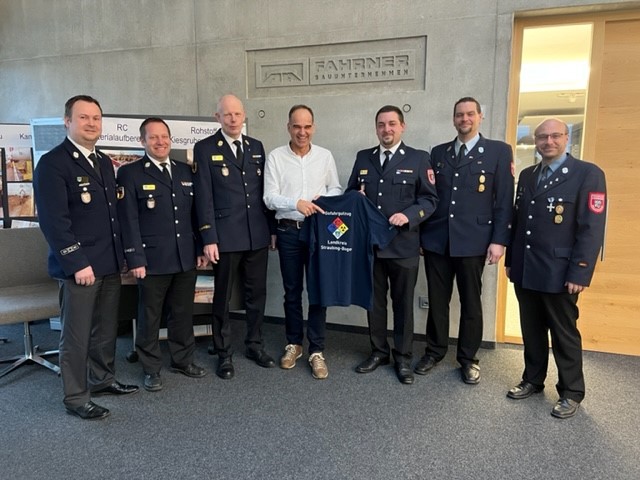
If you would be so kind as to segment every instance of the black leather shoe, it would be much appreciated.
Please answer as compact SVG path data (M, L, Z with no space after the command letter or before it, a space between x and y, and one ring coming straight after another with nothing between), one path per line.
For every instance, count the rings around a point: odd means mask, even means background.
M552 410L551 415L555 417L560 419L564 419L572 417L577 413L580 403L571 399L565 398L561 398L556 404Z
M112 384L108 386L92 392L92 395L122 395L133 394L139 391L139 387L135 385L126 385L114 380Z
M414 377L412 372L411 367L409 362L395 362L395 368L396 374L400 382L404 384L414 384Z
M414 373L421 375L426 375L428 372L430 370L437 365L438 361L434 357L425 354L417 363L414 368Z
M223 379L229 379L233 378L234 374L234 367L232 361L232 357L231 356L225 357L220 358L216 372L217 376Z
M512 388L508 391L507 396L509 398L518 400L527 398L534 394L538 393L543 391L544 387L537 386L525 381L522 381L517 385Z
M246 354L245 354L247 358L254 361L258 365L265 368L272 368L276 366L274 359L267 354L264 350L255 350L247 349Z
M480 379L480 369L479 365L475 364L469 364L461 367L462 379L466 384L470 384L474 385L479 383Z
M154 373L152 374L145 374L143 386L144 386L145 390L152 392L158 391L162 389L163 385L162 380L159 373Z
M200 378L206 376L207 374L206 370L202 367L198 366L192 363L183 367L175 365L171 365L171 371L182 374L189 377L196 378Z
M380 365L388 365L390 362L389 357L385 357L377 354L372 354L364 361L357 366L355 370L359 373L370 373L377 369Z
M97 420L106 418L110 415L110 411L107 409L96 404L90 401L81 406L75 407L66 407L67 413L77 416L83 419L90 420Z

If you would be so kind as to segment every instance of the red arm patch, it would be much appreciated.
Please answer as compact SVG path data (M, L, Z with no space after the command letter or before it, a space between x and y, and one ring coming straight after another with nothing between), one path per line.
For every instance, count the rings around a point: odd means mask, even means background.
M427 172L427 177L429 182L433 185L435 185L435 175L433 169L428 169Z
M605 206L605 199L606 195L602 192L589 192L588 203L589 208L592 212L596 214L600 214L604 212Z

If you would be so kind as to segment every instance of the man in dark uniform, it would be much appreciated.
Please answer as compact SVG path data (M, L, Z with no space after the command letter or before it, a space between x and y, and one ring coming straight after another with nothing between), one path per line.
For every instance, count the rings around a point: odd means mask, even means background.
M523 399L543 390L548 366L548 336L550 331L552 348L559 376L556 386L560 398L550 413L555 417L563 419L575 415L586 392L582 364L581 335L577 328L579 312L577 304L579 294L590 285L599 252L603 244L606 213L606 186L604 172L594 164L579 160L566 153L569 127L559 119L546 119L535 130L536 151L543 157L541 163L523 170L519 178L514 210L512 240L506 256L507 275L513 283L519 304L521 326L523 338L525 367L521 382L507 393L508 398Z
M482 276L485 263L497 264L510 240L510 226L514 187L512 150L505 142L486 139L479 132L482 116L480 104L472 97L464 97L454 104L453 123L458 133L455 140L434 147L431 153L432 162L435 172L439 203L435 213L421 225L421 246L423 250L429 298L429 307L426 331L427 344L425 353L414 369L415 373L424 375L444 357L448 349L451 297L456 279L461 305L457 349L457 360L461 366L462 380L470 385L480 382L480 369L476 355L481 343L483 334L482 289Z
M358 152L347 190L359 190L368 197L400 232L385 249L376 250L374 262L373 309L367 313L372 351L370 357L356 367L357 373L368 373L390 361L390 349L387 339L387 291L389 286L393 307L394 341L393 353L396 373L401 383L410 384L414 381L411 366L414 323L414 292L419 266L419 225L433 213L438 202L429 153L406 146L401 140L405 127L403 112L398 107L387 105L378 110L375 119L377 136L380 142L378 146Z
M264 350L261 330L266 300L266 275L271 234L274 228L272 216L263 203L263 181L265 154L262 142L242 134L245 112L241 101L235 95L225 95L219 100L215 117L222 127L217 133L196 143L194 150L194 158L197 168L194 180L199 229L207 258L214 263L215 275L215 292L213 302L213 335L214 347L219 357L216 374L223 379L231 379L234 375L231 346L231 326L229 318L229 303L235 277L240 276L243 281L243 296L246 310L247 330L245 341L247 358L266 368L275 367L275 362Z
M116 208L116 182L110 159L94 147L102 132L102 110L97 100L81 94L66 101L64 119L68 138L41 158L34 173L34 188L40 226L49 245L49 274L60 281L61 321L60 362L64 394L64 403L68 412L84 419L100 419L109 416L109 410L91 402L91 394L111 394L118 395L136 393L138 386L120 384L114 377L115 349L118 321L117 315L120 292L120 272L124 261Z
M139 161L122 167L118 170L118 211L127 266L137 280L139 300L136 347L144 372L144 388L149 391L160 391L163 385L160 375L162 360L158 335L164 308L167 320L168 340L172 370L194 378L204 377L207 371L193 363L195 344L193 332L193 306L196 277L195 215L193 203L193 175L190 166L169 159L171 147L170 127L161 119L152 117L143 121L140 127L140 138L147 154ZM206 257L200 256L197 263L207 265Z

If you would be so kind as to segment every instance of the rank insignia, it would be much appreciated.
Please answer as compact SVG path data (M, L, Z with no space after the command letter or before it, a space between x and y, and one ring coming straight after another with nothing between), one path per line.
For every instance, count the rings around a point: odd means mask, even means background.
M483 147L479 147L478 150L479 153L483 153L484 152L484 148Z
M221 140L219 140L217 144L218 147L221 147L223 145L223 141Z
M79 153L74 151L73 154L72 154L75 159L78 159L79 157Z

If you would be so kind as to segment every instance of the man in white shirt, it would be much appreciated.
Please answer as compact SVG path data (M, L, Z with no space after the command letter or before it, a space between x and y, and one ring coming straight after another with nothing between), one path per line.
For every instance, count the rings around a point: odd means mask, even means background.
M284 354L280 360L280 368L291 369L302 355L304 339L302 302L303 280L308 261L308 246L300 238L300 231L306 217L323 210L311 201L320 196L333 196L342 194L334 158L330 151L311 143L315 128L313 111L307 105L295 105L290 109L287 127L290 137L290 143L273 150L268 156L265 169L264 201L268 208L275 210L277 223L277 247L279 251L280 265L285 293L284 298L285 324L287 343ZM309 343L309 360L314 378L323 379L329 375L323 354L326 318L326 308L319 305L309 305L307 335Z

